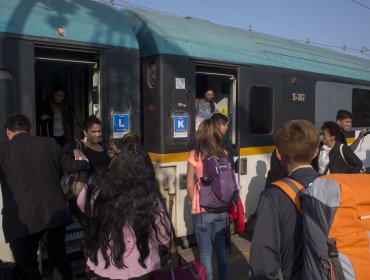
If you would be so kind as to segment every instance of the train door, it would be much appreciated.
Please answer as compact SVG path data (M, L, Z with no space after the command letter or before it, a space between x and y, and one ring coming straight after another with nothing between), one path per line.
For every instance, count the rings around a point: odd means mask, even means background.
M238 127L237 128L240 147L239 153L240 155L239 170L241 187L241 197L245 204L245 208L247 216L251 215L255 210L257 206L259 195L264 188L267 174L270 164L270 154L274 149L273 135L275 131L281 124L282 112L282 102L283 82L281 73L272 71L243 67L239 69L238 99L237 106L238 113L237 120Z
M222 113L229 118L229 128L227 136L235 146L237 144L236 115L236 89L237 81L236 72L234 69L222 68L215 68L200 66L196 67L196 98L201 100L204 96L205 91L209 88L213 89L215 96L215 101L217 105L218 112ZM195 106L197 107L197 102L195 102ZM195 112L198 110L195 108Z
M73 134L74 138L81 138L83 120L89 115L94 114L100 117L100 104L99 87L100 75L98 54L93 53L79 52L46 48L36 48L35 53L35 94L37 117L36 134L44 136L52 136L53 132L49 130L48 126L46 121L41 120L40 116L46 113L49 101L53 96L54 91L60 88L64 89L67 102L66 104L70 106L71 116L73 120Z
M34 83L36 107L36 135L51 137L58 130L50 131L49 129L48 120L42 120L41 116L45 114L52 114L50 107L50 102L54 97L54 92L59 91L61 88L65 93L65 106L67 106L73 129L73 138L68 140L82 138L82 125L85 118L89 115L94 114L99 117L101 112L99 90L100 73L99 68L99 54L80 51L74 51L63 49L59 49L44 47L35 47L35 53L34 66L35 76ZM83 230L79 223L75 222L66 228L66 236L65 234L67 256L72 268L74 275L83 275L84 271L84 255L81 246L84 235ZM44 275L50 275L52 272L46 248L43 242L41 242L39 258L40 268Z

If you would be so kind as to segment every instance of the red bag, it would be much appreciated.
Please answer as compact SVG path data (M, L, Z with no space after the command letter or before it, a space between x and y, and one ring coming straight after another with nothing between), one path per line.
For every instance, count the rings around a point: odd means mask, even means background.
M152 280L206 280L206 271L205 266L201 264L195 260L190 261L192 262L182 264L176 267L171 266L169 269L164 269L153 271L152 276Z
M245 229L245 216L244 209L240 196L238 196L238 198L236 202L232 204L232 205L229 210L229 218L235 220L235 229L238 234L240 234L244 233Z

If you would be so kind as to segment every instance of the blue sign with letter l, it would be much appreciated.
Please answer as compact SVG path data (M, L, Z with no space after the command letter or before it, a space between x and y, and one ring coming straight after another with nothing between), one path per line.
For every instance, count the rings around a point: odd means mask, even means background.
M129 114L113 114L113 137L116 138L120 138L124 136L128 131L129 133L130 127Z

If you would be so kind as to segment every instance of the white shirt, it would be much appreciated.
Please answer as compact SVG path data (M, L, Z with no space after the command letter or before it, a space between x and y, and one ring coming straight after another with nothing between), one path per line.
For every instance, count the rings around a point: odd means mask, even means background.
M211 117L213 113L218 113L219 111L219 109L216 103L215 104L215 110L212 114L211 112L211 107L210 103L203 99L196 99L196 120L195 118L196 126L196 131L198 128L200 123L204 120L211 118Z
M56 111L58 112L54 112L54 116L53 131L53 136L59 137L57 136L62 136L64 135L64 131L63 122L62 116L60 111Z
M326 168L329 163L329 154L332 148L324 144L321 149L320 152L318 162L319 170L319 174L324 174ZM327 170L329 171L325 174L330 174L330 170Z

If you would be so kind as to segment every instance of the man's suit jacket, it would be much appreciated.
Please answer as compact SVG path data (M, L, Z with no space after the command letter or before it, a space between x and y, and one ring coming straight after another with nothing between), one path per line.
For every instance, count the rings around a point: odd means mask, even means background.
M24 236L55 227L67 225L71 222L71 217L61 189L60 180L61 171L59 162L60 154L60 149L56 142L53 138L38 137L32 136L24 132L20 132L14 136L12 140L0 144L0 169L1 187L3 199L3 229L6 242L12 242Z

